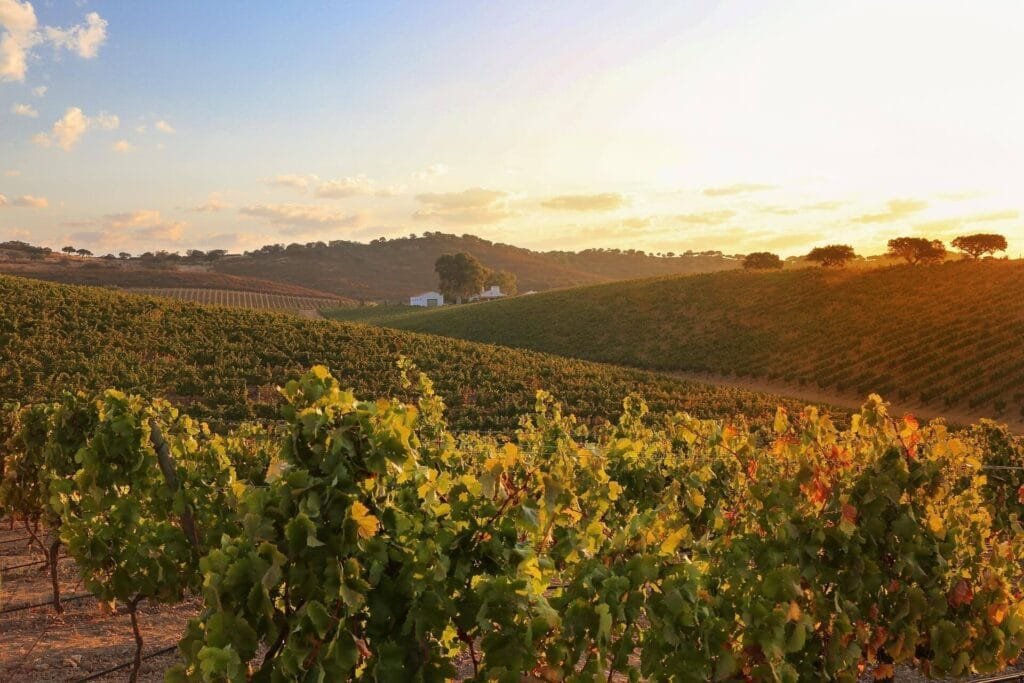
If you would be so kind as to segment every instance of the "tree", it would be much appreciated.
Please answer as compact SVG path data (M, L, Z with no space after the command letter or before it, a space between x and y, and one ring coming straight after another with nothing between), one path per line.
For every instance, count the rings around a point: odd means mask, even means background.
M811 250L806 256L806 260L819 263L824 267L844 267L848 261L858 257L857 256L852 246L846 245L829 245L822 247L817 247Z
M888 241L888 255L902 258L912 265L920 263L932 263L941 262L947 253L944 243L940 240L929 240L925 238L911 237L898 237Z
M90 250L84 248L76 249L76 253L81 256L85 257L90 256L94 255L93 254Z
M470 254L463 252L455 254L446 254L439 257L435 263L435 270L439 278L439 289L445 296L461 302L462 298L479 294L483 287L487 278L488 270L480 261Z
M495 271L493 270L489 272L484 285L488 287L496 285L500 287L502 293L508 296L513 296L518 293L517 279L516 275L509 271Z
M953 247L958 249L977 261L984 254L993 254L998 251L1005 251L1007 248L1007 242L1004 236L997 234L990 234L980 233L978 234L960 236L954 239L951 243Z
M72 246L66 246L61 249L62 253L63 252L70 255L76 252L76 248Z
M120 252L117 257L123 260L126 260L131 258L131 254L127 252Z
M744 256L743 263L743 268L749 270L758 270L783 269L783 264L779 256L773 253L767 252L753 252Z

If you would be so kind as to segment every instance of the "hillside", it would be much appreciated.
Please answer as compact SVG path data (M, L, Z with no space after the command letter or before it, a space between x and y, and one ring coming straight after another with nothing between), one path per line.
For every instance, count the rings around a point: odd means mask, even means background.
M262 310L269 310L299 312L316 317L319 310L350 306L353 302L347 299L337 298L309 297L293 296L260 292L198 288L135 288L125 289L126 293L175 299L202 304Z
M638 252L589 250L581 252L541 252L489 241L470 235L458 236L434 232L423 235L364 243L341 241L265 248L242 256L233 256L216 261L212 266L217 272L240 276L263 278L334 293L354 299L404 301L411 295L438 286L433 263L443 254L465 251L472 254L490 268L510 271L517 276L520 291L540 291L643 277L716 271L739 267L737 261L713 254L700 254L658 257Z
M1024 295L1024 263L992 261L979 263L953 262L927 267L897 267L852 271L806 269L769 273L736 272L623 282L480 304L417 312L383 309L377 319L368 310L352 309L366 322L642 368L752 378L815 386L858 397L876 391L895 400L917 402L940 410L957 409L1019 420L1024 413Z
M748 416L755 425L771 419L780 402L795 412L800 406L773 396L679 380L536 353L419 334L256 311L203 306L164 299L126 295L97 288L68 286L0 275L0 399L22 402L52 398L69 389L96 390L110 386L152 395L161 393L198 416L232 419L276 416L279 397L275 388L315 364L325 364L357 392L370 395L405 395L396 361L403 353L431 376L448 403L453 424L462 428L510 430L534 404L536 391L545 388L585 421L596 422L617 416L628 393L644 395L655 412L687 411L702 417Z
M199 288L263 293L283 296L339 299L336 293L320 291L297 285L260 278L212 272L200 267L168 267L142 263L138 259L124 260L109 260L98 258L69 257L62 254L49 254L42 258L29 259L16 252L0 250L0 274L12 275L67 284L128 288L158 287L163 288Z

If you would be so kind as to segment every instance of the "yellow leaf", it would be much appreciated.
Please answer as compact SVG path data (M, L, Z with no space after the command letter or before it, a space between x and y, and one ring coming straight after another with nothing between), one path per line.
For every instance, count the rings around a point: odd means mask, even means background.
M356 500L352 505L350 509L350 516L357 524L359 537L366 539L371 538L377 533L378 523L378 519L370 513L368 508L360 502Z
M928 527L936 536L943 536L945 533L945 529L944 520L937 513L931 513L928 518Z
M661 545L661 551L666 554L673 554L676 550L681 542L687 538L690 532L689 527L684 525L667 536Z
M789 424L788 421L787 412L785 408L781 406L778 406L774 422L774 429L775 433L780 434L785 433L788 429Z
M802 611L799 605L794 601L790 601L789 608L787 614L788 619L793 622L799 621L802 615Z
M617 500L622 492L623 491L623 487L615 481L610 481L608 485L608 491L609 499L613 501Z

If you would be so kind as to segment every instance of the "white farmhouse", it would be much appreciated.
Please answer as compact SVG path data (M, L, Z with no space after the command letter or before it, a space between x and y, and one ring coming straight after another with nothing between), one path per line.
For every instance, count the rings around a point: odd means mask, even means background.
M434 291L430 291L411 297L409 301L410 306L429 307L444 306L444 298L442 294Z
M505 296L498 285L493 285L490 287L471 299L474 300L480 300L484 301L502 298Z

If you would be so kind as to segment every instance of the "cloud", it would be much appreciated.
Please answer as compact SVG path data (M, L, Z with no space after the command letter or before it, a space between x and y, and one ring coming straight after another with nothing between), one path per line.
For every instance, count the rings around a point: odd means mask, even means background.
M104 215L104 225L108 230L135 239L139 238L162 242L177 242L182 238L183 232L187 224L183 222L164 219L159 210L138 210L131 212Z
M17 177L23 174L19 170L10 169L3 172L6 177Z
M800 209L806 211L833 211L845 206L846 202L831 200L829 201L825 201L804 205Z
M321 180L316 174L282 174L262 181L265 185L293 189L304 194L312 189L314 195L321 198L338 199L356 196L393 196L403 191L403 187L378 187L375 182L364 175L348 176L332 180Z
M163 120L158 120L153 124L155 129L160 132L166 134L173 134L175 130L167 121Z
M126 140L122 139L117 141L112 144L112 149L117 152L122 153L126 153L131 151L134 147Z
M541 202L542 207L553 210L578 211L610 211L618 209L626 205L627 201L623 195L616 193L603 193L599 194L579 195L563 195L549 198Z
M37 118L39 114L31 105L18 103L11 106L11 113L20 116L31 118Z
M1016 210L1002 210L968 215L943 219L921 223L914 226L916 232L942 235L960 232L972 224L996 222L1010 220L1017 220L1020 216L1020 212Z
M67 28L45 26L40 29L32 4L27 0L0 0L0 77L0 81L25 81L29 60L35 48L44 44L50 44L58 51L65 49L85 59L95 58L106 39L107 22L98 14L94 12L87 14L84 23Z
M393 196L401 191L401 188L393 187L377 188L372 180L363 175L352 177L344 177L339 179L322 181L314 190L317 197L334 199L368 195L381 196Z
M172 247L182 240L187 223L164 218L159 210L138 210L128 212L108 214L98 221L78 221L61 223L62 226L93 229L75 231L63 237L68 243L77 245L84 244L92 248L111 251L140 248L140 243L151 246Z
M48 90L48 86L43 85L32 88L31 93L36 97L40 98L45 96Z
M119 127L120 122L117 116L101 112L97 117L87 117L79 107L69 107L63 117L54 123L50 133L39 133L32 137L32 142L47 148L54 144L69 152L77 143L87 130L92 129L113 130Z
M38 197L31 195L22 195L14 200L10 205L17 207L31 208L40 209L48 207L48 200L44 197Z
M459 224L482 224L499 222L514 215L508 207L508 193L476 187L459 192L443 193L426 193L418 195L414 198L424 206L413 214L414 220L431 220Z
M449 167L444 164L437 163L426 167L426 168L416 171L412 174L412 178L417 181L424 181L445 175L450 171Z
M274 204L266 205L262 204L240 207L239 212L244 215L265 220L270 224L285 229L281 231L292 234L303 234L313 231L340 228L364 227L368 222L368 214L364 212L348 213L340 211L334 207L322 205Z
M772 185L745 183L731 185L707 188L703 190L703 195L711 197L728 196L767 191L778 188Z
M884 223L897 221L915 213L922 211L928 207L928 203L922 200L910 199L894 199L887 202L887 209L881 213L866 214L852 218L852 221L856 223Z
M215 192L210 194L205 202L190 209L195 212L218 212L227 208L231 208L231 205L223 201L220 193Z
M38 197L31 195L23 195L10 201L5 195L0 194L0 207L12 207L40 209L49 207L48 200L44 197Z
M728 221L736 215L736 212L731 210L721 210L696 213L682 214L671 217L673 221L680 223L687 224L719 225Z
M48 27L44 29L46 40L56 47L66 49L85 59L91 59L97 57L99 49L106 40L108 23L96 12L87 13L84 23L67 29Z
M274 187L281 187L295 189L305 193L311 186L320 179L315 175L308 174L304 175L300 174L282 174L271 178L262 180L261 183Z

